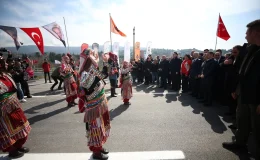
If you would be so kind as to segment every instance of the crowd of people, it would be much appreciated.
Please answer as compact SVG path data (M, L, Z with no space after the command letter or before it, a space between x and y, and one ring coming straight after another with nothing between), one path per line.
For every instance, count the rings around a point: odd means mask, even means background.
M102 55L103 67L100 71L98 66L99 58L98 53L94 50L82 47L80 58L79 71L76 70L74 60L70 54L63 55L61 66L55 69L51 76L55 82L52 86L51 91L58 83L59 78L60 82L58 89L62 89L61 83L64 82L64 90L68 107L78 105L80 112L85 112L84 120L89 149L93 152L93 158L103 160L108 159L108 151L103 146L110 134L110 117L104 87L106 83L104 79L108 78L110 82L111 97L117 97L116 88L120 86L122 99L124 105L130 105L130 100L132 96L132 84L143 83L146 85L158 85L159 88L168 89L168 87L177 92L182 88L182 94L186 94L190 92L190 95L197 98L206 107L212 106L213 101L230 107L228 115L232 116L237 121L229 127L236 130L235 136L236 140L233 142L224 142L223 147L230 150L237 150L241 152L247 152L247 141L251 131L255 139L256 149L256 159L260 160L260 48L260 20L256 20L247 25L246 39L248 43L242 46L238 45L234 46L231 53L223 55L221 50L217 50L213 53L206 48L203 53L193 51L182 58L180 58L177 52L172 53L171 57L162 56L161 59L158 55L154 60L150 54L146 60L133 61L130 63L125 61L119 67L117 55L110 52ZM6 61L1 53L0 58L0 103L1 107L0 122L0 146L2 151L9 152L9 157L14 158L21 157L30 150L23 145L26 141L31 128L21 108L20 102L25 102L24 95L31 99L29 87L27 82L30 77L31 69L31 63L29 57L22 61L19 59L13 59L11 54L9 53ZM46 60L42 66L44 70L45 80L47 84L47 74L50 83L52 83L50 77L50 67ZM78 104L74 101L78 98Z

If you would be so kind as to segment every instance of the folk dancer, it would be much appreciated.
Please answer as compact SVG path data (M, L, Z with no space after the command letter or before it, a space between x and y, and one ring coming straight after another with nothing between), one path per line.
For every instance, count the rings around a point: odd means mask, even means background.
M17 97L16 91L16 87L15 83L11 77L7 72L7 65L3 57L0 57L0 110L1 108L0 117L0 149L4 152L9 152L9 158L17 158L22 157L25 153L29 152L29 149L23 146L26 141L31 128L27 119L22 109L21 110L21 105Z
M84 49L80 56L80 61L79 72L80 76L79 99L79 108L80 112L85 112L84 121L86 124L86 136L88 140L88 144L89 148L93 153L93 159L105 160L108 159L108 151L102 146L107 140L109 136L110 132L110 119L108 107L104 89L105 83L103 79L107 76L101 72L97 69L98 65L99 58L97 53L95 53L90 49Z
M75 103L75 99L77 99L77 85L74 78L74 71L71 66L70 63L70 58L66 55L64 56L63 57L63 61L61 67L61 76L65 77L64 78L64 88L66 96L66 100L68 103L68 107L71 107L78 104Z
M121 69L120 80L120 85L119 85L121 88L121 95L125 106L126 105L130 105L132 104L128 101L131 99L132 95L132 78L130 73L132 68L132 64L125 61L124 60L123 65Z

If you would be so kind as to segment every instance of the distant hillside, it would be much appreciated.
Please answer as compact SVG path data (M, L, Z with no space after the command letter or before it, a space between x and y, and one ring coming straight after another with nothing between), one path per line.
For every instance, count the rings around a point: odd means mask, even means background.
M63 53L67 53L68 51L68 49L64 47L58 46L44 46L44 52L54 52L59 54ZM29 45L27 46L21 46L18 52L18 53L31 54L37 52L39 52L38 48L34 45ZM70 47L69 50L70 48L70 53L79 54L80 52L80 48L81 50L80 46L78 47ZM17 51L15 47L3 47L6 48L8 50L9 50L14 53L17 53ZM104 50L103 49L103 46L100 46L100 51ZM124 50L124 47L120 47L120 50ZM140 49L144 49L146 48L142 48ZM132 47L131 50L132 52Z
M164 55L169 56L175 51L179 53L182 56L186 54L190 54L192 50L194 50L200 52L204 52L195 48L189 49L180 49L176 50L172 49L156 48L153 48L152 50L152 54L155 55L160 55L158 56ZM59 46L45 46L44 48L45 53L48 53L53 52L57 54L61 54L66 53L68 52L67 48ZM39 52L38 48L34 45L29 45L27 46L21 46L18 52L20 54L34 54L37 52ZM80 52L80 47L70 47L70 53L73 54L79 54ZM15 47L5 47L6 49L11 51L13 53L17 53L17 51ZM124 47L120 47L119 55L122 56L123 56L124 51ZM141 48L142 52L141 51L142 56L146 50L146 48ZM223 55L231 50L224 50L223 48ZM104 50L103 49L103 46L100 46L100 51ZM131 48L131 54L132 52L132 46ZM210 50L212 50L211 48Z

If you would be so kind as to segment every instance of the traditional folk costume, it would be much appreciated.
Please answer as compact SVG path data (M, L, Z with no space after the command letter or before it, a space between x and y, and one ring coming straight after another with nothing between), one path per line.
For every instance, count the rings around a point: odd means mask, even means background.
M68 102L68 107L73 107L71 106L76 105L75 100L76 98L77 100L77 85L73 75L74 75L74 72L70 64L69 63L70 60L68 56L63 56L63 61L61 67L61 74L64 78L64 85L66 97L66 101Z
M29 149L24 147L23 146L27 139L27 137L31 129L31 128L27 119L22 109L21 110L21 105L17 97L16 90L16 86L10 75L1 72L1 71L5 70L3 66L4 64L5 66L5 61L2 59L0 59L0 105L1 110L0 115L0 147L3 152L9 152L9 157L12 158L17 158L22 157L25 153L29 152Z
M79 108L80 112L85 112L84 121L86 124L86 136L88 139L88 144L89 148L93 153L93 159L108 159L108 151L101 146L106 142L110 132L110 119L107 102L104 89L105 83L103 79L107 76L101 72L97 69L98 63L98 55L93 53L93 51L89 49L84 49L80 56L80 64L79 69L80 77L79 100Z
M125 61L123 63L123 67L121 68L120 81L121 93L122 98L125 105L129 105L132 104L128 101L131 99L132 95L132 78L130 74L132 67L133 66L129 63Z

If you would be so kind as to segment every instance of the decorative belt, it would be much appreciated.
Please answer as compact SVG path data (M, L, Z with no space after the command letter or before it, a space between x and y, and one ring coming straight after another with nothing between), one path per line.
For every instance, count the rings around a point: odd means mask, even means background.
M94 88L94 92L89 95L86 95L87 99L88 100L92 100L94 98L101 92L105 85L103 81L99 81L99 85L100 83L99 87L98 85Z

